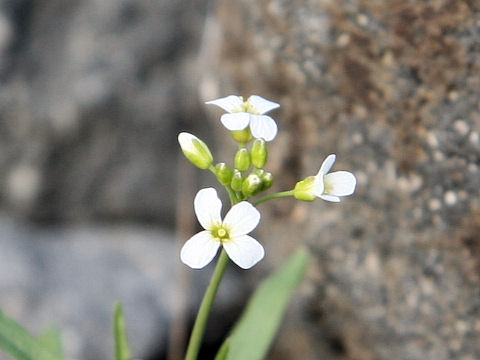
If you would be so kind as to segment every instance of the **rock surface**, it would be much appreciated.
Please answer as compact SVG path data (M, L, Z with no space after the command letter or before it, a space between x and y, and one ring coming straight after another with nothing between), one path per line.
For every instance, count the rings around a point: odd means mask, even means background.
M134 226L118 226L98 225L71 227L41 228L1 216L0 224L0 308L34 334L39 334L48 328L55 327L60 331L67 359L113 359L112 315L114 302L121 301L124 305L127 329L132 353L136 358L149 359L154 353L164 356L171 324L178 311L189 314L189 310L197 308L211 271L193 273L180 264L177 247L172 233L163 229ZM235 272L230 271L226 274L225 283L220 290L216 309L213 318L219 325L210 332L214 342L224 334L225 314L232 313L245 290ZM191 287L183 288L182 281Z
M93 0L73 1L7 0L0 3L0 134L0 194L2 206L14 214L50 223L94 219L152 221L169 225L173 223L177 146L176 134L181 130L195 128L203 117L196 94L195 58L207 1L187 3L170 1L126 0Z
M330 153L338 154L335 169L354 171L358 180L357 194L338 205L317 200L314 204L282 200L270 204L261 226L268 254L267 259L276 265L295 244L307 242L316 258L302 300L308 311L300 306L297 315L304 319L289 322L274 349L271 359L314 359L400 359L471 360L480 358L480 272L480 110L478 100L480 96L480 7L476 1L437 0L426 2L395 0L286 1L222 0L219 4L210 40L218 44L208 63L217 64L203 80L219 93L205 92L205 97L229 94L260 94L283 105L276 115L281 133L271 147L271 166L279 190L291 189L297 181L316 172L323 159Z
M0 222L0 287L1 291L0 306L4 312L36 334L52 326L60 329L68 359L105 359L113 357L112 326L112 312L114 301L123 301L133 353L144 358L155 346L161 338L165 342L173 298L174 282L170 281L170 274L177 259L172 234L161 230L121 227L96 226L92 227L41 229L20 222L2 218Z

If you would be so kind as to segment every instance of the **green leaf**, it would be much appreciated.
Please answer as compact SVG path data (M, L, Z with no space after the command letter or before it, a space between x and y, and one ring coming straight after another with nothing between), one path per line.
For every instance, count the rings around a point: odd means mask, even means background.
M218 359L233 360L260 360L265 357L274 338L277 332L286 310L288 303L296 288L303 279L310 257L308 253L305 249L299 249L294 253L283 267L264 281L256 291L250 300L245 311L229 337L221 348L219 354L227 347L227 354Z
M219 350L214 360L226 360L229 352L230 339L228 338L227 338L222 345Z
M65 360L61 338L61 334L57 328L50 328L38 337L38 341L46 348L60 359Z
M130 352L127 339L126 328L123 310L122 304L120 302L116 302L114 310L114 327L115 349L115 360L130 360L131 358Z
M43 342L37 340L26 330L20 325L12 319L8 317L0 310L0 347L5 353L18 360L62 360L62 358L47 349L43 344Z

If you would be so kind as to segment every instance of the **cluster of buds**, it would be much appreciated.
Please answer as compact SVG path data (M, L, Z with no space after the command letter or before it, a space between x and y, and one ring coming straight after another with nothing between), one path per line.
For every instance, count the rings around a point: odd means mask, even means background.
M238 145L238 150L234 156L233 167L221 161L214 166L214 159L207 145L201 140L191 134L183 132L178 137L181 148L186 157L196 166L202 169L209 169L213 172L220 183L235 192L237 199L245 200L259 193L268 189L272 186L274 179L272 174L264 169L268 159L267 141L273 140L277 133L277 126L274 120L264 113L279 107L281 105L254 95L250 96L245 102L241 96L230 96L207 102L220 107L228 112L222 115L221 122L227 128Z
M225 163L218 163L215 167L215 174L220 183L225 186L230 186L233 191L235 191L239 199L246 199L257 194L262 191L269 189L273 183L273 175L263 169L268 159L268 153L266 141L262 139L255 139L250 150L246 147L240 147L235 156L234 161L234 168L232 168Z

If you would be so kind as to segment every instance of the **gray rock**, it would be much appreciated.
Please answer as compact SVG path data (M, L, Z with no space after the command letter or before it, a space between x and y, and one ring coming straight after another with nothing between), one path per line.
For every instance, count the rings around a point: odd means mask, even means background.
M171 234L161 229L98 226L73 229L40 229L1 218L0 253L1 261L0 282L1 295L0 302L2 310L36 334L53 325L61 331L68 358L97 359L111 358L113 353L112 330L112 309L115 301L123 301L133 353L140 357L144 356L166 338L175 283L172 274L178 260Z
M85 219L131 219L172 224L173 218L177 149L176 135L181 130L193 130L202 119L203 115L197 104L194 58L205 11L205 1L190 3L163 1L100 0L76 2L23 0L19 1L5 1L0 4L0 112L2 119L0 126L0 192L3 206L13 213L46 222Z
M196 312L203 292L208 282L211 271L194 272L180 263L177 247L170 232L160 229L131 226L86 226L55 228L40 228L2 217L0 223L0 306L4 312L36 335L53 326L60 330L68 359L109 359L113 357L112 314L114 301L121 301L124 306L129 338L133 355L138 358L145 358L155 352L164 354L171 324L176 317L183 315L187 319ZM234 272L228 272L220 290L214 320L217 324L209 334L216 341L224 337L223 320L244 296L245 288Z

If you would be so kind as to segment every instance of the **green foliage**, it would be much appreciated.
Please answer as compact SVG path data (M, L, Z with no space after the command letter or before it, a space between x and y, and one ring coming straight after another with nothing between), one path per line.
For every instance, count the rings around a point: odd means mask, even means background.
M115 351L115 360L130 360L131 358L130 352L128 344L125 321L124 316L122 304L120 302L116 302L114 310L114 329Z
M43 333L38 337L38 341L51 352L60 359L65 359L61 338L61 334L57 328L50 328Z
M264 281L251 298L247 307L232 333L222 346L215 360L260 360L264 358L278 330L290 299L298 285L303 279L310 257L306 249L298 249L283 267Z
M61 346L58 332L54 336L52 332L48 332L38 339L34 337L25 329L12 319L8 317L0 310L0 348L7 354L17 360L63 360L64 358L61 354Z
M227 338L222 345L219 350L214 360L227 360L227 357L229 353L230 339Z

